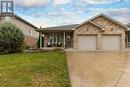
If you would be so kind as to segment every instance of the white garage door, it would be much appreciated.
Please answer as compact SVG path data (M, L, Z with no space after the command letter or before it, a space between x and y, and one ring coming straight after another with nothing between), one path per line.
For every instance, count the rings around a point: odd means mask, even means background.
M78 36L78 50L81 51L92 51L96 50L97 42L96 36Z
M120 50L120 36L116 36L112 35L114 36L102 36L102 44L103 50L109 50L107 51L116 50Z

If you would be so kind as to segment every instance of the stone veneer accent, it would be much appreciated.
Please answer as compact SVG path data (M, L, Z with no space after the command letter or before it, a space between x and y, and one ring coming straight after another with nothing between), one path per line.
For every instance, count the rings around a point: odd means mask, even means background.
M101 41L102 35L120 35L121 37L121 50L124 50L125 48L125 28L122 26L107 18L103 16L100 16L96 18L92 20L90 20L96 24L100 25L101 26L105 29L104 31L102 30L97 26L89 22L86 23L76 28L74 32L74 47L77 51L77 46L78 40L77 42L78 35L97 35L97 50L102 50L102 43Z

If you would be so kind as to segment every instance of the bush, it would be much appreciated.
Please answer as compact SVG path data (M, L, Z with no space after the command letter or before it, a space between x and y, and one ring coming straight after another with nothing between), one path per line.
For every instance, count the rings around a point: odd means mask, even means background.
M37 41L37 48L40 48L40 35Z
M24 35L20 29L15 25L9 22L3 22L2 24L1 22L0 29L0 53L11 53L23 51L23 47Z
M40 48L40 34L39 37L37 41L37 48ZM42 35L42 47L44 47L44 37Z

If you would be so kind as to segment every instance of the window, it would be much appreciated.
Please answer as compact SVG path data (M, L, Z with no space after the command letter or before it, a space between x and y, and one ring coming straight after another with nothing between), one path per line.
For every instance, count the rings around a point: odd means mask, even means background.
M130 47L130 32L126 32L125 43L126 43L126 47Z
M29 35L32 35L32 29L29 29Z
M60 34L50 34L49 37L49 42L53 44L57 44L62 41L62 38Z

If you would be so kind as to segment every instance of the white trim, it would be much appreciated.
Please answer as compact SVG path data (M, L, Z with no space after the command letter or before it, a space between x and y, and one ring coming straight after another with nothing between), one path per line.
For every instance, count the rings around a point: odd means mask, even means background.
M102 29L100 30L105 30L105 28L91 21L87 21L95 25L100 28Z
M103 27L89 20L86 22L87 23L88 22L98 27L102 30L105 30ZM75 30L75 28L79 27L84 24L86 24L84 23L72 29Z

